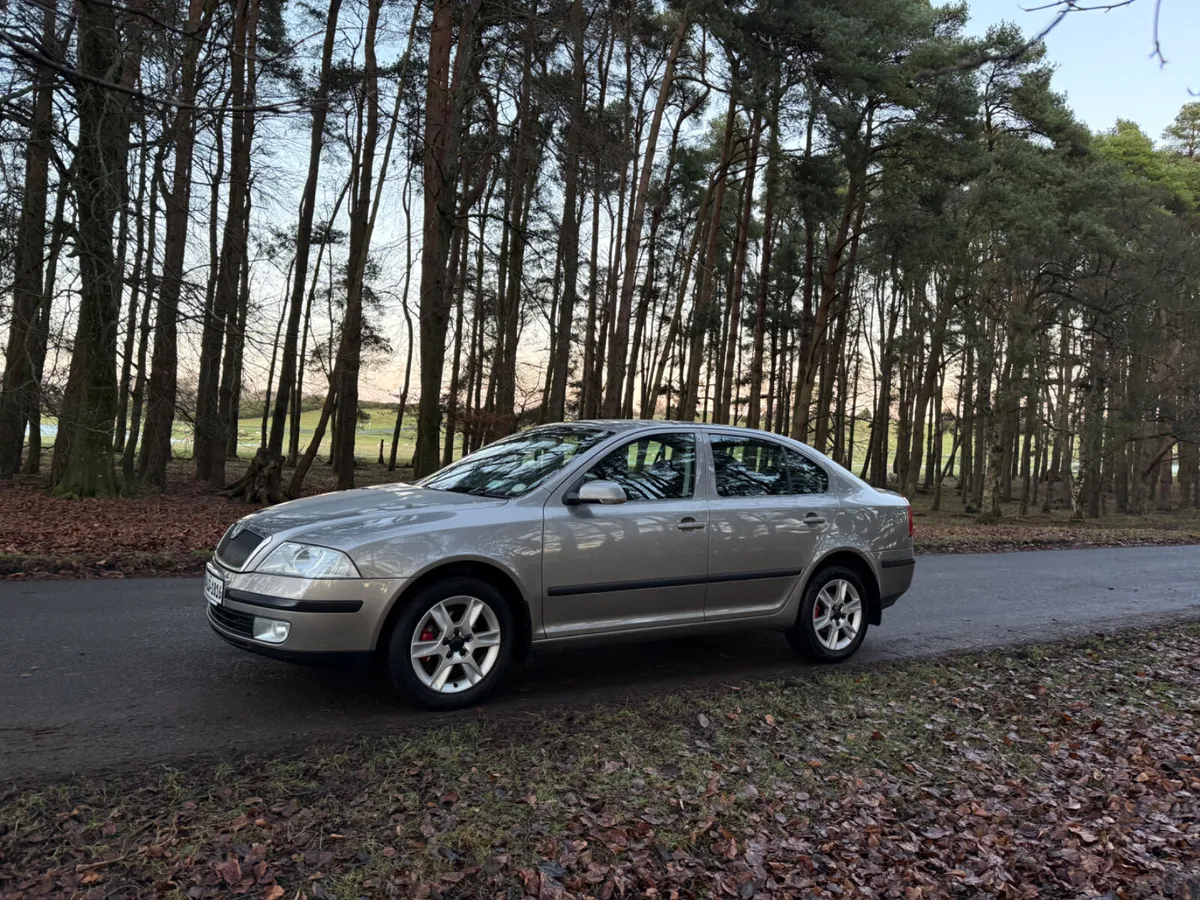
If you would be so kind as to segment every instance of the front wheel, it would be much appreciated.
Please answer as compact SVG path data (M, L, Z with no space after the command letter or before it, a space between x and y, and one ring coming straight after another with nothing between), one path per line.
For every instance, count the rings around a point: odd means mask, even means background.
M796 622L787 633L788 642L803 657L814 662L835 663L847 659L856 652L864 639L868 625L866 618L867 593L860 577L852 570L840 567L831 567L819 571L806 587Z
M402 612L391 635L388 650L388 672L393 686L423 705L433 709L445 710L462 708L477 703L494 690L507 668L512 653L513 627L508 607L502 595L488 583L472 577L454 577L433 583L419 592Z

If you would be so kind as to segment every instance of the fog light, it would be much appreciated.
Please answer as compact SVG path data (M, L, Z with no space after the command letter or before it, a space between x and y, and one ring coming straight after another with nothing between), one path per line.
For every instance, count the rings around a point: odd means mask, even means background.
M253 637L257 640L274 644L281 644L286 640L290 632L290 624L286 621L268 619L255 617L253 621Z

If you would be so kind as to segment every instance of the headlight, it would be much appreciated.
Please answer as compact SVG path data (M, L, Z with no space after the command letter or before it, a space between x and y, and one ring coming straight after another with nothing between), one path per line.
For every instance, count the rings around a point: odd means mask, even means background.
M312 579L323 578L358 578L359 573L347 554L327 548L290 542L284 542L270 553L256 569L261 573L300 577Z

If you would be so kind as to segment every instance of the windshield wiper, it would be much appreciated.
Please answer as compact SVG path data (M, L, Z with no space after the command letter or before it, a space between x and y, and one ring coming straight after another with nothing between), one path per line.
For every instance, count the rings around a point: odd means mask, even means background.
M481 488L476 488L463 491L465 493L475 496L498 499L510 499L509 494L501 492L491 491Z

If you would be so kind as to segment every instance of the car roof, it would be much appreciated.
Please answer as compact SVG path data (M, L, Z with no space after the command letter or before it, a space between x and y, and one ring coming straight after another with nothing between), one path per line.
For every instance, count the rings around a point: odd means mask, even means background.
M704 431L733 430L761 435L777 439L784 436L773 433L741 426L694 422L690 423L678 420L638 419L581 419L566 424L602 428L616 432L625 432L648 429L670 427L690 427Z

